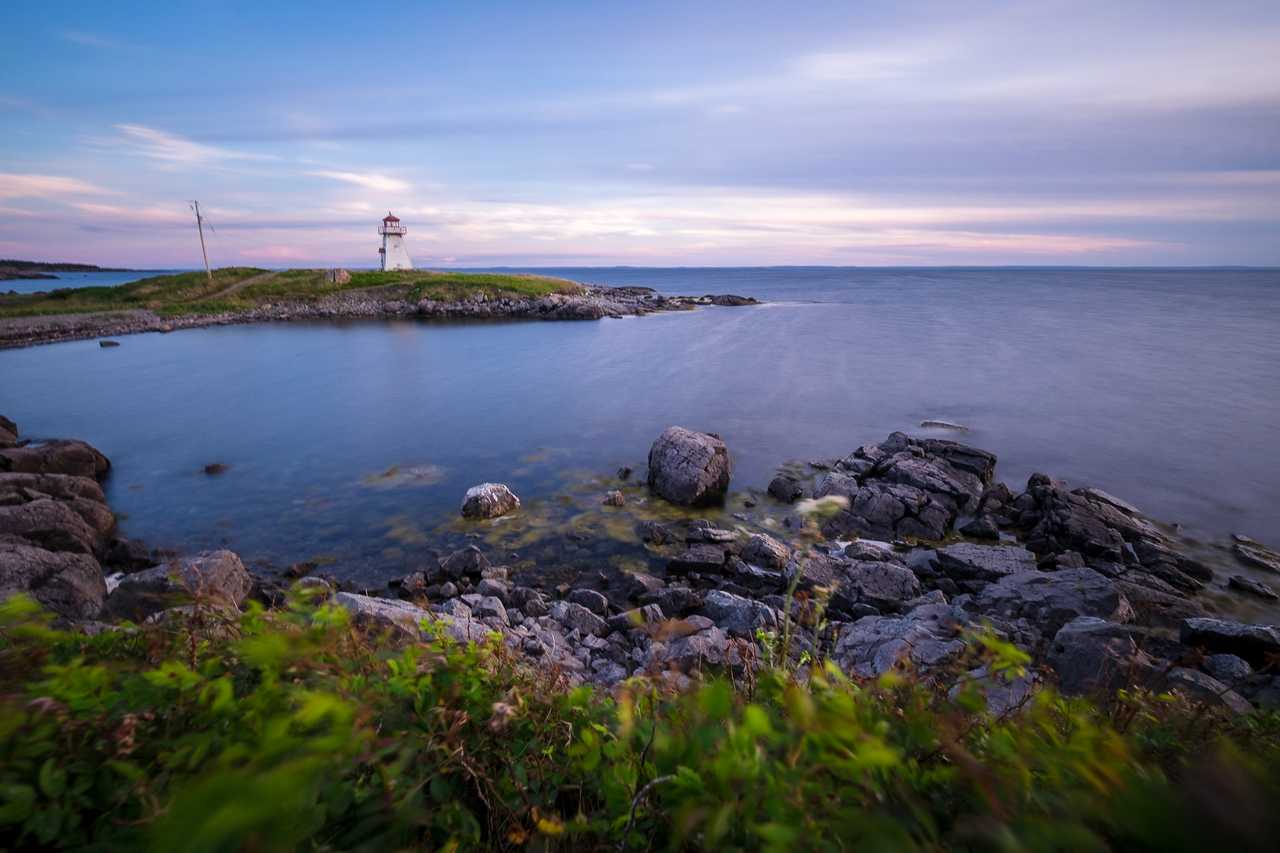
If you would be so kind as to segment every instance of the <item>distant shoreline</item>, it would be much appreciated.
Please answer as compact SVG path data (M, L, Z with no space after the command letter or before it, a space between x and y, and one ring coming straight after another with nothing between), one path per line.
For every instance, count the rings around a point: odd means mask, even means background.
M40 262L11 259L0 259L0 281L43 279L56 280L60 277L52 273L66 272L81 273L110 272L131 272L140 271L126 268L113 268L87 264L60 262Z

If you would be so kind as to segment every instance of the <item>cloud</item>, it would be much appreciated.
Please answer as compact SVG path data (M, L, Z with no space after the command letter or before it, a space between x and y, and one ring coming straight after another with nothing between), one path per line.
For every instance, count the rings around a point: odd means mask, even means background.
M111 195L116 193L76 178L62 176L34 174L0 173L0 198L55 198L70 195Z
M319 170L305 173L311 176L326 178L355 185L367 189L379 192L406 192L412 187L409 183L399 179L376 173L365 173L345 171Z
M118 142L133 148L143 156L173 164L196 165L235 160L273 160L277 158L268 155L245 152L199 143L183 137L143 125L133 124L118 124L114 126L122 135Z
M59 36L65 40L82 46L113 50L125 47L123 43L113 39L89 32L72 30L59 32Z

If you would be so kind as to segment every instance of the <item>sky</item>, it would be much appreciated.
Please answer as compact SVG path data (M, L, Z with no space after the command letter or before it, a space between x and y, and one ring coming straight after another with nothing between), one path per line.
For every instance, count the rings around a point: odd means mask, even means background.
M1280 3L1267 2L782 2L567 3L545 2L117 2L4 3L0 13L0 257L183 269L201 263L188 200L199 199L211 225L210 258L215 265L376 265L379 218L393 210L408 228L407 246L417 266L800 265L1280 265Z

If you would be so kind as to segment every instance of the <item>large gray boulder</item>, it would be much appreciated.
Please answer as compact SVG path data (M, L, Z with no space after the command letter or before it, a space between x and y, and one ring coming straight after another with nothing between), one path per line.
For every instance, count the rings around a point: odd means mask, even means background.
M769 631L776 630L780 622L780 616L776 610L760 602L720 590L711 590L706 595L703 602L703 613L719 627L732 636L753 638L758 629Z
M152 614L168 608L193 602L230 611L237 610L251 591L254 582L237 555L229 550L219 550L177 559L170 563L124 576L106 601L106 610L111 618L141 621Z
M100 553L105 544L99 531L87 524L82 516L66 503L49 498L42 498L21 504L0 507L0 535L8 535L22 539L47 550L71 552L92 555Z
M1267 625L1249 624L1214 618L1201 617L1186 619L1181 625L1180 638L1182 643L1216 653L1226 653L1235 654L1257 668L1265 666L1269 657L1280 655L1280 627Z
M867 616L842 627L831 657L847 674L870 678L898 668L925 670L953 661L964 650L965 644L961 637L962 623L949 605L930 604L919 606L902 616Z
M984 545L969 543L957 543L938 550L937 555L940 568L950 577L963 580L996 581L1008 576L1036 570L1036 556L1024 548L1014 546Z
M837 598L847 599L851 603L861 603L882 611L901 611L908 602L920 596L922 591L920 582L916 574L906 567L897 563L884 561L855 561L846 568Z
M967 607L976 614L998 616L1011 620L1024 619L1044 637L1053 637L1063 625L1081 616L1090 616L1117 623L1133 621L1134 613L1130 603L1114 582L1092 569L1083 568L1046 572L1031 571L1008 576L987 586L972 597Z
M107 474L110 468L110 462L100 451L85 442L77 440L58 440L0 450L0 471L24 473L51 473L90 477L100 479Z
M1063 625L1057 632L1049 646L1045 660L1057 675L1059 690L1066 695L1107 693L1148 676L1154 671L1154 663L1147 655L1139 650L1128 629L1121 625L1094 616L1080 616Z
M849 498L849 506L837 513L823 524L822 531L828 539L844 539L857 536L878 539L915 538L927 540L938 540L944 537L955 514L923 490L911 485L886 483L873 481L865 484Z
M82 553L53 552L11 539L0 540L0 601L18 593L26 593L58 615L73 621L90 620L98 617L107 593L104 578L99 564L91 557Z
M505 515L519 508L521 504L520 500L506 484L484 483L467 489L460 510L463 517L477 519L491 519Z
M651 447L648 459L648 485L656 494L673 503L688 506L701 506L713 504L722 500L728 488L732 471L732 462L726 446L718 435L697 432L677 426L667 427Z

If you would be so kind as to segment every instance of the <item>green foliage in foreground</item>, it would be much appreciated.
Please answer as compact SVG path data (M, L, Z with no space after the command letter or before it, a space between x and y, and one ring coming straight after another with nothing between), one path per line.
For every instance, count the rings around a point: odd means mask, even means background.
M88 637L51 630L29 600L0 604L0 848L150 849L196 851L408 848L902 850L1274 849L1280 818L1280 723L1273 716L1227 721L1164 698L1123 694L1111 714L1046 693L1014 715L993 719L971 689L949 700L944 690L899 676L861 685L818 667L806 684L781 670L766 671L746 684L712 681L686 695L663 695L646 683L633 683L613 696L588 689L558 690L550 673L528 673L495 643L466 647L444 639L397 650L352 630L344 611L297 602L285 613L254 610L225 624L209 613L193 622ZM1016 653L989 641L985 650L994 665L1017 669Z
M230 313L248 310L267 301L309 302L347 290L395 287L395 296L416 301L425 298L452 302L482 293L486 298L543 296L553 293L572 293L581 289L580 285L566 280L532 275L414 271L383 272L375 271L351 272L351 281L342 285L328 284L321 269L266 270L246 267L214 269L212 283L203 271L152 277L124 285L55 290L45 293L0 296L0 318L142 309L152 310L163 316Z

